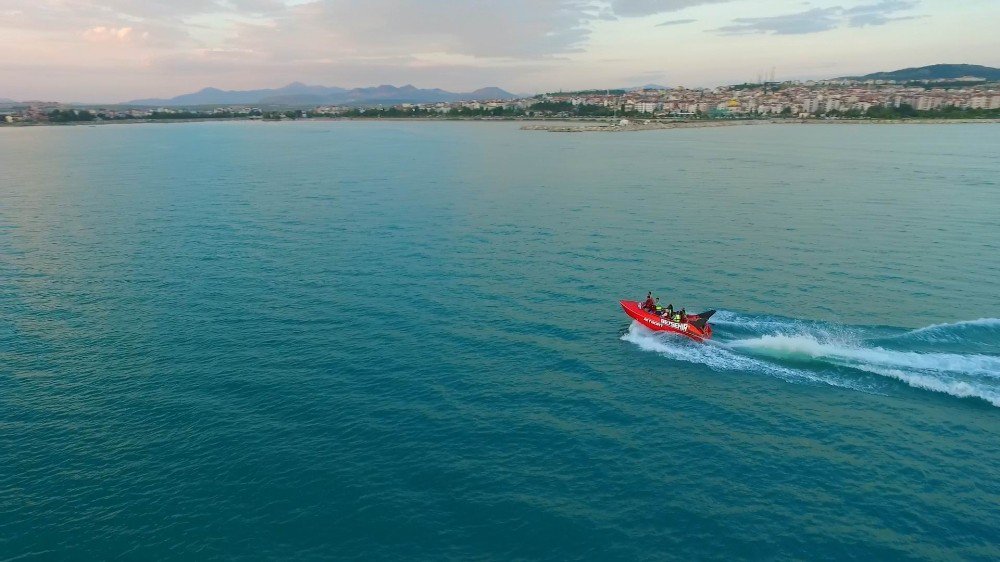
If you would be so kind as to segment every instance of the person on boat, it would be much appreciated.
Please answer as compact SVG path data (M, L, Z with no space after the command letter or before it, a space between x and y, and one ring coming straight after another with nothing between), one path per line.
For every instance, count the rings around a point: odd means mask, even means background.
M671 302L666 308L664 315L668 318L672 318L674 314L674 308Z
M650 291L649 293L648 291L646 299L642 305L643 309L651 311L654 310L655 303Z
M653 311L658 314L662 314L663 308L660 304L659 302L659 298L657 297L654 302Z
M687 321L686 309L682 308L679 314L680 319L679 321L683 323Z

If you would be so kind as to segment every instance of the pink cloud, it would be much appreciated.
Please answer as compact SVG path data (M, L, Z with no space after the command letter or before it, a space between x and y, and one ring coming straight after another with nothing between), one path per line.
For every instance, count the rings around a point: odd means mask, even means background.
M137 32L133 27L117 27L97 26L88 29L83 33L83 37L90 42L99 43L127 43L139 40L146 40L149 36L148 32Z

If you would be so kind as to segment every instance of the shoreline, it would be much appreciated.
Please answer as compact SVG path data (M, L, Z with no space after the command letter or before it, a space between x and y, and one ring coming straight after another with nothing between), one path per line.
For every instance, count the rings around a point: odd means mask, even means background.
M627 132L653 130L693 128L705 128L762 125L929 125L978 124L1000 124L1000 118L966 119L923 119L919 118L890 120L882 119L748 119L731 120L720 119L632 122L627 125L621 125L605 118L584 119L564 118L537 118L523 117L519 118L443 117L388 117L368 118L346 117L313 117L296 119L270 120L238 118L146 119L114 120L68 122L30 122L0 123L0 130L8 128L97 126L120 125L193 123L210 122L249 122L275 124L281 123L318 121L323 122L347 121L354 122L377 122L381 121L404 122L412 121L425 122L473 122L498 123L529 122L520 130L552 132Z
M989 118L987 119L911 119L889 120L860 119L854 120L790 119L748 120L712 120L634 123L623 125L608 123L601 125L569 125L565 124L555 125L524 125L520 130L571 133L584 132L632 132L654 130L693 128L704 128L761 125L926 125L983 124L999 124L1000 119Z

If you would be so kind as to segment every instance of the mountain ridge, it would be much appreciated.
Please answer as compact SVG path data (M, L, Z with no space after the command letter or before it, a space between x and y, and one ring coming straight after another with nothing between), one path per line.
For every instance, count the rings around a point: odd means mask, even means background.
M876 72L861 76L850 76L840 78L851 80L893 80L897 81L944 80L949 80L966 77L974 77L989 81L1000 81L1000 68L989 67L980 65L964 64L935 64L919 67L913 67L890 71Z
M399 87L386 84L376 86L348 89L337 87L309 85L299 82L293 82L281 88L248 90L224 90L208 86L196 92L168 98L151 98L128 101L123 105L177 107L182 106L245 104L264 105L287 105L359 104L372 103L429 103L463 101L479 101L495 99L514 99L518 97L497 87L487 87L465 93L456 93L436 88L422 89L409 84Z

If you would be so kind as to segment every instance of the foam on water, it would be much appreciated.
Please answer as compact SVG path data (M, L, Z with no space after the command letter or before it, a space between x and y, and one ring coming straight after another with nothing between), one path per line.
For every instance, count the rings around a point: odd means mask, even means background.
M910 331L896 337L903 339L918 339L932 342L937 341L946 342L957 341L974 337L978 334L988 337L993 342L1000 342L1000 318L980 318L980 319L951 323L945 323L935 324Z
M818 327L820 323L812 323L795 319L769 315L746 315L726 310L719 310L711 317L711 323L714 327L720 325L758 332L762 332L793 329L814 328Z
M706 365L715 370L755 372L761 372L790 381L809 381L863 390L861 385L805 370L786 367L730 350L725 345L712 342L696 343L682 337L661 332L654 332L634 322L620 339L635 344L643 350L657 353L675 360Z
M858 388L846 368L899 380L915 388L944 393L962 398L978 398L1000 407L1000 357L993 354L889 349L875 343L884 341L884 330L875 327L849 326L773 316L746 315L730 311L720 311L713 319L716 338L707 345L683 342L672 336L654 333L634 323L622 339L635 343L645 350L657 352L672 359L705 364L713 369L758 372L778 376L784 379L821 381L831 385ZM928 341L953 341L963 336L982 335L991 340L992 333L978 334L984 330L991 332L1000 326L1000 319L985 318L977 320L948 324L939 324L890 336L889 340L912 338Z
M980 319L950 323L943 323L935 324L914 330L909 333L913 334L951 328L957 328L971 326L980 326L985 327L1000 328L1000 319L996 318L980 318Z
M730 338L742 336L772 334L792 335L810 334L823 339L835 339L843 341L859 341L865 337L860 328L828 323L770 315L749 315L720 309L712 318L710 323L714 326L720 326L724 328L722 334L717 330L716 337L722 336Z
M766 355L780 359L800 360L807 359L839 366L853 368L880 375L895 378L915 387L949 394L959 397L977 397L985 400L996 406L1000 406L1000 391L996 382L1000 377L1000 358L982 355L968 354L901 352L875 347L856 347L840 343L822 342L811 335L787 336L778 335L749 340L742 340L730 343L729 347Z
M847 366L859 367L872 366L923 370L936 372L986 376L1000 379L1000 358L981 355L965 355L946 353L928 353L893 351L877 347L856 347L848 344L832 342L821 342L814 335L804 334L795 336L773 335L766 335L756 339L731 342L730 347L749 350L781 358L798 359L805 358L833 362Z
M959 380L943 378L938 376L909 372L899 369L885 369L869 366L866 370L873 373L898 379L913 387L949 394L961 398L979 398L985 400L994 406L1000 407L1000 392L995 389Z

